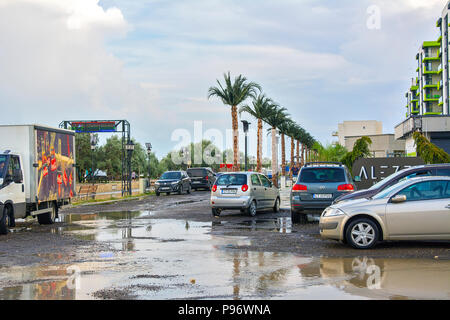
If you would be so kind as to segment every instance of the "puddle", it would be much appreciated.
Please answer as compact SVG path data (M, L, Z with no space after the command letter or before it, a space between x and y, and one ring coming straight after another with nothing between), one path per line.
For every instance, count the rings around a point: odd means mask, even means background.
M109 245L111 250L95 254L76 252L78 263L68 264L65 256L55 253L40 256L47 264L24 267L0 268L0 299L216 299L450 299L450 261L394 259L346 258L306 257L289 253L255 252L236 249L252 244L247 237L218 236L210 234L213 224L236 226L230 222L202 222L162 219L152 219L150 212L118 212L84 215L67 215L60 217L66 222L71 222L71 227L55 227L55 231L81 238L95 240ZM237 226L255 232L273 232L292 233L290 218L247 220Z
M266 231L284 233L292 233L292 223L290 218L282 217L284 218L270 219L258 219L241 222L242 223L233 224L233 227L237 226L242 227L251 231Z

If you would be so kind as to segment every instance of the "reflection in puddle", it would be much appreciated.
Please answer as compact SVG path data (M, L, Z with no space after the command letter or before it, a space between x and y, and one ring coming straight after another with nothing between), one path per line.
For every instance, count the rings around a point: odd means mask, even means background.
M81 238L99 241L110 246L111 250L92 254L82 248L76 254L78 263L67 264L66 256L57 253L40 255L44 262L37 266L4 268L0 270L0 299L85 299L108 298L169 299L370 299L450 299L450 261L428 260L353 258L312 258L289 253L255 252L237 249L253 244L248 237L215 236L210 233L214 223L175 220L151 219L148 212L118 212L86 215L66 215L61 218L71 226L53 228L53 232L68 234ZM241 223L238 227L249 229L253 232L272 232L289 233L293 231L289 218L275 219L258 219Z

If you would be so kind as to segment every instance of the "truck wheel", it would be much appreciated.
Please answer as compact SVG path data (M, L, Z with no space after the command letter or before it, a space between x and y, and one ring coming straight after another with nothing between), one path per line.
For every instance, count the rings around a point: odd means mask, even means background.
M55 222L56 214L56 210L57 212L55 205L52 205L52 209L51 211L37 216L39 224L44 225L49 225L54 223Z
M10 211L9 206L5 206L3 210L2 215L0 222L0 233L1 235L5 235L7 234L9 230L8 227L10 223Z

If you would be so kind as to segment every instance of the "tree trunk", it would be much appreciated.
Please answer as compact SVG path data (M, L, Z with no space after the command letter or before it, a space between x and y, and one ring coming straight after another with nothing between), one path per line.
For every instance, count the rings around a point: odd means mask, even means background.
M259 172L260 174L262 167L262 139L263 123L261 119L258 119L258 127L257 146L257 172Z
M278 169L277 158L278 158L277 151L278 151L276 137L276 128L272 128L271 132L272 136L272 181L274 186L278 187L278 181L277 176L276 174Z
M302 142L301 153L301 167L303 167L305 163L305 148L303 143Z
M300 163L300 154L299 156L300 148L300 143L297 139L296 144L297 142L296 157L296 165L299 165Z
M282 155L282 175L285 176L286 176L285 172L286 166L286 161L285 144L285 136L283 132L281 135L281 145L282 151L281 149Z
M292 172L294 165L295 148L294 140L291 136L291 150L290 169L290 173L289 175L291 180L293 177L293 172Z
M240 156L239 151L239 138L238 121L237 106L232 106L232 119L233 139L233 171L236 172L240 171L239 156Z

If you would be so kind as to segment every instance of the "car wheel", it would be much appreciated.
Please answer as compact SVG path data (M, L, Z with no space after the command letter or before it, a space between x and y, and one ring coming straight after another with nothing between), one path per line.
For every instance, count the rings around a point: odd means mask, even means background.
M38 220L38 223L42 225L50 225L54 223L56 218L56 206L54 205L52 205L51 211L46 213L40 214L37 216Z
M277 198L275 204L273 208L273 212L276 213L278 213L280 210L280 200L281 199Z
M380 233L378 228L376 224L372 220L365 218L357 218L356 220L352 221L346 230L346 238L347 242L353 247L357 249L370 249L374 247L378 241Z
M215 217L219 217L221 213L222 210L217 208L212 208L212 215Z
M156 192L156 196L159 197L160 196L160 192Z
M169 196L170 196L170 192L166 192L166 195Z
M191 186L189 186L187 192L187 194L191 194Z
M5 206L3 210L2 215L0 222L0 233L1 235L5 235L7 234L9 230L8 227L10 223L10 211L9 206Z
M181 195L183 192L183 188L182 184L179 188L178 195Z
M255 201L252 201L252 202L248 208L247 209L247 214L252 217L256 216L257 212L257 206Z

